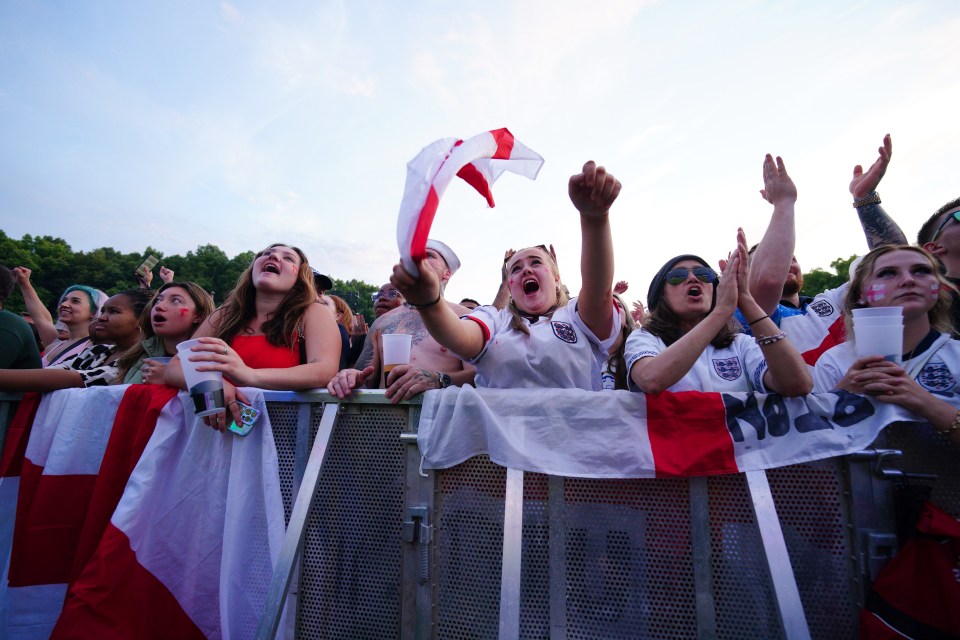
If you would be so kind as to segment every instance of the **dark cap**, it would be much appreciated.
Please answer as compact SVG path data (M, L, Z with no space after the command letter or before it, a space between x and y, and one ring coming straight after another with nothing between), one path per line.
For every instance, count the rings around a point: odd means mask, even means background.
M324 292L333 288L332 280L327 276L320 273L314 269L312 269L314 278L315 289L316 288L318 292Z

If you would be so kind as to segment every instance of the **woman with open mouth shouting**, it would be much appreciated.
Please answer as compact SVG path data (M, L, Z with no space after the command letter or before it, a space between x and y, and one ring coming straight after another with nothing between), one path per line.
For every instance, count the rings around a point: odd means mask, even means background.
M140 319L143 340L120 356L118 363L120 377L124 384L145 383L164 384L165 365L169 358L176 354L176 347L179 343L189 339L199 326L215 309L212 296L196 283L172 281L164 284L160 287Z
M614 262L608 211L622 189L620 181L590 160L580 173L570 177L568 189L571 200L580 213L582 241L581 265L582 285L579 296L569 299L560 279L558 268L551 253L543 246L522 249L509 258L505 269L511 298L508 308L501 310L485 305L462 319L440 301L439 283L431 269L420 268L420 278L415 278L397 264L390 280L420 313L426 327L436 341L466 361L476 365L476 386L497 388L538 387L600 389L600 368L619 332L620 318L612 297L613 269Z
M241 423L241 410L236 401L249 402L236 388L242 386L273 390L301 390L322 387L337 373L340 357L340 334L333 316L318 303L312 271L303 252L296 247L278 243L270 246L257 254L253 262L241 275L236 286L223 305L206 318L193 335L203 343L193 347L192 361L203 362L198 371L220 371L224 376L224 402L237 424ZM164 379L167 384L182 388L186 386L178 355L167 366ZM218 412L203 419L207 424L224 432L230 419Z
M640 330L631 333L627 340L626 361L631 389L654 394L664 391L749 391L774 392L786 396L804 395L812 390L812 378L798 351L754 300L749 291L746 240L740 228L737 246L720 277L698 256L688 254L675 257L666 263L652 280L647 297L648 314ZM738 306L750 324L756 338L740 333L733 315Z

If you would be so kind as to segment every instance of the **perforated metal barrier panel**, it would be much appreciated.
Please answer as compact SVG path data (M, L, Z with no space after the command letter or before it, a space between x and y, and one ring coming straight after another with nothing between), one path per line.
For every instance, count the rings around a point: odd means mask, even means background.
M335 423L309 519L287 621L301 638L418 638L465 639L498 637L504 533L505 470L481 456L445 471L421 475L417 469L418 453L409 433L416 431L417 405L392 406L377 398L343 406ZM719 476L700 481L709 508L697 526L697 496L687 479L611 480L566 479L527 473L524 478L519 611L519 638L615 639L620 638L784 638L751 496L743 475ZM878 479L882 460L853 456L767 471L767 475L811 637L819 639L854 638L866 584L893 548L889 480ZM282 394L268 393L268 409L280 460L281 485L288 522L319 422L325 394ZM890 426L877 446L904 451L903 458L883 467L935 475L933 501L960 517L960 475L956 471L959 449L926 427L907 424ZM10 416L3 413L15 398L0 396L0 434Z

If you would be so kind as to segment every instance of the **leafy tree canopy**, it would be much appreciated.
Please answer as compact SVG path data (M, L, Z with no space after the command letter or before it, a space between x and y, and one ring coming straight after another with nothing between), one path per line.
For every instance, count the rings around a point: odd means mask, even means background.
M221 249L211 244L202 245L184 255L168 255L148 245L142 253L123 253L107 246L87 252L74 252L66 241L61 238L25 235L19 240L9 237L0 229L0 263L9 268L23 266L32 270L31 281L38 294L55 316L55 308L62 292L71 284L84 284L112 293L139 286L134 273L147 256L154 255L159 259L159 264L175 271L176 278L195 282L210 292L219 306L234 287L240 275L253 261L256 252L246 251L231 258ZM334 293L341 295L356 312L362 313L368 318L373 318L373 305L370 294L378 288L358 280L334 280ZM24 309L22 298L16 288L4 306L9 310L17 314ZM154 270L153 288L157 288L160 283L157 266Z

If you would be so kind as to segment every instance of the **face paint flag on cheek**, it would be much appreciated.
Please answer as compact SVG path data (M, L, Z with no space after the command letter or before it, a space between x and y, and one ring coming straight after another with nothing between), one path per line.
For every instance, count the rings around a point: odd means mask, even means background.
M492 185L506 170L535 180L544 161L542 157L516 140L506 128L481 133L465 141L454 138L437 140L423 149L407 166L407 177L397 225L397 240L403 266L412 275L419 276L415 261L425 258L428 237L442 194L456 175L463 179L485 197L489 206L493 207Z
M930 294L931 298L935 300L938 298L941 287L940 282L931 282L930 285Z
M881 283L876 283L868 286L864 294L869 304L873 305L877 303L882 302L886 299L886 286Z

